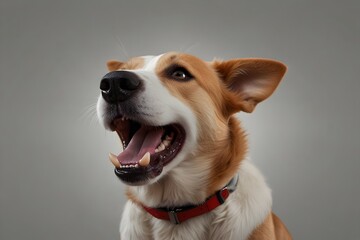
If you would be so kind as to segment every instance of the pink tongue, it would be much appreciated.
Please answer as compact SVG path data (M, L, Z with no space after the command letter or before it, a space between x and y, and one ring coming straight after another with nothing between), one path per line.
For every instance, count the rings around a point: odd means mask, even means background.
M155 152L156 147L161 143L161 137L164 131L162 128L153 128L141 127L135 134L132 138L126 149L121 153L117 157L118 161L123 165L132 164L132 165L137 164L142 157L143 157L146 152L150 152L150 154L156 153Z

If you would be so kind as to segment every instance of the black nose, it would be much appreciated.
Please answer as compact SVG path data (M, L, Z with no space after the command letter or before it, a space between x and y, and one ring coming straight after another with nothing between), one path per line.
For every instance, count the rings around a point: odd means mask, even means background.
M114 71L110 72L104 76L100 83L100 88L102 92L102 95L105 101L109 103L113 103L122 102L128 99L141 89L142 82L140 78L134 73L125 71Z

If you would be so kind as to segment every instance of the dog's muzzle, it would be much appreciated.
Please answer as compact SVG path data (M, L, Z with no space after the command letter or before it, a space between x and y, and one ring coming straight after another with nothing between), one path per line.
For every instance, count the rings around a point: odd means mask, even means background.
M106 104L104 104L105 112L102 116L107 122L109 130L116 131L121 140L123 146L123 150L119 155L110 154L109 158L116 167L115 173L121 180L129 185L141 185L146 184L149 180L159 176L162 172L164 167L172 161L182 149L186 137L186 133L184 129L180 124L175 122L162 125L149 125L146 121L147 113L141 108L146 108L143 103L144 99L140 96L145 90L146 84L142 78L134 72L128 71L114 71L106 74L102 79L100 83L100 88L102 97Z

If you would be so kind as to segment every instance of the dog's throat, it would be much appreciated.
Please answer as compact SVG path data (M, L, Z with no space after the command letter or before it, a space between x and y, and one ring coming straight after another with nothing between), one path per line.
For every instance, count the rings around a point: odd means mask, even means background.
M150 128L142 126L134 135L125 150L117 156L118 161L123 165L128 165L132 164L134 165L138 163L140 159L142 159L147 152L154 154L157 147L161 142L161 138L165 131L161 128Z

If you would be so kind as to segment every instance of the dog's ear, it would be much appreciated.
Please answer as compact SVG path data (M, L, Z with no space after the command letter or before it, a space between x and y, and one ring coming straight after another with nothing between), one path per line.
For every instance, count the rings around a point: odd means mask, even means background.
M107 67L109 71L114 71L119 69L124 63L117 60L109 60L107 63Z
M223 80L228 89L231 93L227 100L230 104L227 111L231 114L240 111L244 111L250 113L252 112L257 104L270 96L275 90L286 71L286 66L279 62L267 59L234 59L227 61L216 61L212 62L212 65L218 73L220 78Z

